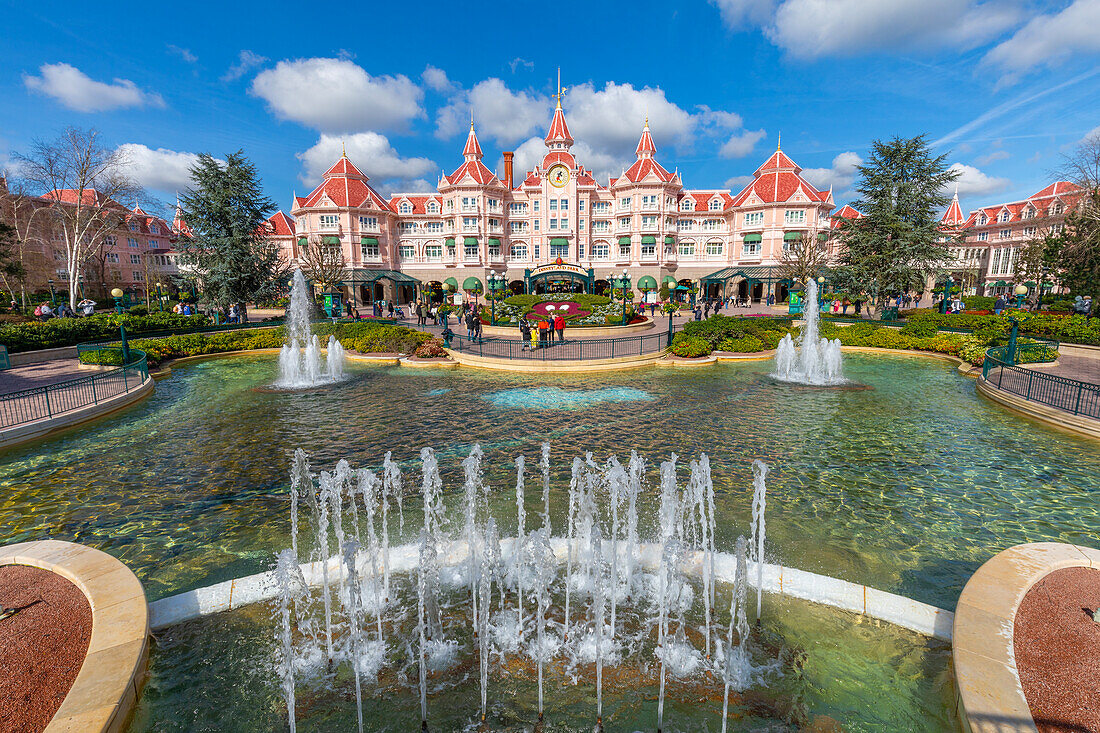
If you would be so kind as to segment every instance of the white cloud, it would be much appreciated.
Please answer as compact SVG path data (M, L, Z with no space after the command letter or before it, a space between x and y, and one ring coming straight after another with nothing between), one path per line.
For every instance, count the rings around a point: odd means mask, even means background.
M735 193L739 192L747 185L754 180L754 176L750 175L740 175L729 178L725 181L723 185Z
M1100 139L1100 126L1097 126L1084 135L1078 143L1082 143L1094 138Z
M178 56L188 64L195 64L198 60L197 56L188 49L177 46L173 44L168 44L167 47L168 51L173 54Z
M691 114L667 99L662 89L647 87L637 89L630 83L617 84L609 81L601 90L589 82L570 88L566 96L567 118L572 134L577 140L586 142L595 150L610 153L628 162L634 160L634 151L643 127L644 121L648 117L652 134L659 149L662 143L686 147L691 144L697 122Z
M766 136L766 132L764 129L754 131L746 130L738 134L731 136L722 146L719 152L722 157L729 158L738 158L746 156L752 153L757 143Z
M523 68L528 70L533 69L535 65L534 62L524 59L520 57L516 57L511 61L509 63L512 73L516 73L519 68Z
M986 166L991 163L1009 158L1010 154L1004 150L995 150L975 159L975 163L979 166Z
M325 133L340 133L370 128L387 129L405 129L410 120L425 115L420 103L424 92L406 76L372 76L351 60L327 58L310 58L280 61L274 68L263 71L254 80L250 90L252 94L265 100L270 110L280 118L295 121Z
M847 151L835 156L829 168L806 168L802 170L802 175L811 183L821 190L826 189L831 186L836 190L848 189L853 183L857 174L856 167L864 162L859 155L851 151Z
M435 91L446 94L452 93L458 89L458 85L451 81L444 70L428 65L422 75L424 82L427 86Z
M547 152L543 138L539 135L530 138L515 148L513 161L514 183L519 183L526 172L533 169L535 165L539 164ZM497 163L497 169L503 170L503 157ZM587 160L584 164L588 165Z
M362 132L344 137L322 134L317 143L297 156L303 162L303 171L300 178L303 182L312 185L319 182L324 172L339 160L343 146L353 164L372 179L371 183L377 188L389 190L395 187L405 190L414 184L424 186L417 181L437 169L437 164L427 158L401 158L385 136L375 132Z
M885 49L971 48L996 38L1022 20L1019 0L979 1L973 0L815 0L711 0L718 6L724 21L731 29L744 30L759 26L773 43L796 57L811 58L834 55L847 56Z
M955 163L950 166L950 170L960 173L959 177L956 181L960 197L979 196L995 193L1004 190L1012 184L1008 179L990 176L975 167L959 163ZM954 191L954 183L949 190Z
M225 74L221 78L223 82L227 82L234 81L242 77L252 69L261 66L268 61L267 57L262 56L246 49L240 51L238 57L238 62L230 67Z
M198 155L194 153L175 151L163 148L152 149L143 144L129 143L118 146L118 150L126 160L125 167L130 175L141 185L146 188L171 193L184 190L190 185L190 168L198 161Z
M436 136L443 139L449 138L467 129L472 110L479 134L507 145L530 135L542 126L547 124L549 119L549 103L547 99L522 91L514 91L508 88L501 79L489 78L478 83L472 89L457 94L438 112Z
M94 112L143 106L164 107L166 103L159 94L142 91L133 81L115 78L111 84L92 79L78 69L66 63L42 65L39 70L40 76L23 74L23 82L28 89L54 98L70 109L82 112Z
M1096 32L1100 24L1100 0L1076 0L1057 13L1037 16L1029 21L1010 38L999 44L987 53L982 62L998 67L1005 73L1007 81L1038 65L1054 66L1074 55L1100 52L1100 35Z

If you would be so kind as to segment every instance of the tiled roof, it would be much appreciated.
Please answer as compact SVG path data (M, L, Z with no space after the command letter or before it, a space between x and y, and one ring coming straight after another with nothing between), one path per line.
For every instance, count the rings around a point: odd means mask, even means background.
M571 145L574 141L570 134L564 115L562 108L558 106L555 111L550 128L545 138L545 142L549 144L553 142L564 142Z
M650 175L654 175L662 182L670 182L674 176L652 158L647 157L637 160L622 176L628 181L636 183L643 180Z
M272 233L277 236L292 236L295 232L295 223L293 218L280 210L267 219L272 228Z
M636 155L639 157L652 157L657 152L650 132L647 120L636 148Z
M856 219L863 218L863 214L848 204L846 204L830 217L830 228L838 228L841 224L841 219Z
M831 192L819 190L800 176L801 168L796 164L782 151L778 150L754 172L754 180L748 184L734 198L734 206L742 206L754 192L763 203L780 203L788 201L800 191L810 202L829 203Z
M429 201L435 201L437 206L435 213L437 214L442 211L442 196L431 194L395 194L390 197L389 202L391 208L396 211L402 201L407 201L412 205L413 209L412 214L417 215L428 214L426 207Z
M476 159L465 161L458 169L448 176L444 177L442 183L453 185L459 183L467 175L480 185L486 185L499 182L495 175L480 160Z
M305 208L318 206L326 196L336 207L390 209L387 203L367 182L368 178L345 157L343 157L327 171L321 184L302 200L296 199L296 208Z
M463 156L468 160L472 158L480 159L484 156L481 147L477 139L473 125L471 122L471 126L463 152Z

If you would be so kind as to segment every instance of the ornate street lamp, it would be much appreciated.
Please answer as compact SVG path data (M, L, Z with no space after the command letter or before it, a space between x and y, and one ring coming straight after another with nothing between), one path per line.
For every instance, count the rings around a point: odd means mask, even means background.
M818 309L820 310L824 302L824 285L825 279L822 275L817 277L818 289Z
M1016 298L1016 305L1017 309L1022 308L1023 302L1028 292L1028 287L1022 284L1017 284L1014 289L1014 293Z
M159 312L163 312L164 308L164 304L162 292L162 285L159 281L156 284L157 291L158 307Z
M622 298L623 308L622 325L627 325L627 314L626 310L627 300L627 292L630 286L630 278L627 270L624 269L620 283L622 288Z
M112 289L110 293L115 302L115 307L116 313L120 314L123 312L122 301L124 293L121 289L116 287L117 288Z
M503 290L506 286L506 276L502 273L497 273L490 271L487 277L487 281L491 306L491 325L495 326L495 303L498 292Z
M941 313L946 314L948 301L950 296L950 292L954 282L952 277L948 276L945 281L943 292L943 299L941 303Z

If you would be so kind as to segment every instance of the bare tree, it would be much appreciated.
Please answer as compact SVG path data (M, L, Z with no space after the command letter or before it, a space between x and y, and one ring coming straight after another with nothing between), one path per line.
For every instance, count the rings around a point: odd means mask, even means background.
M794 283L805 283L809 280L817 278L829 261L827 244L821 236L818 230L814 229L802 233L799 239L793 242L785 249L779 266L782 276L790 280Z
M19 285L21 306L26 307L26 284L31 275L45 265L42 213L44 209L27 193L24 182L9 173L0 174L0 221L11 227L11 234L14 244L12 256L19 264L19 271L11 274L0 273L4 286L15 300L15 285Z
M131 214L128 208L141 192L139 186L125 172L127 161L119 151L106 148L99 142L99 134L95 129L86 131L69 127L54 141L35 140L28 155L17 156L24 179L44 191L45 215L58 228L65 249L70 307L75 308L81 273L104 244L108 235L120 228Z
M339 241L326 241L326 237L314 235L309 238L305 246L299 248L299 263L305 275L324 290L329 291L336 289L337 284L347 279L347 264Z

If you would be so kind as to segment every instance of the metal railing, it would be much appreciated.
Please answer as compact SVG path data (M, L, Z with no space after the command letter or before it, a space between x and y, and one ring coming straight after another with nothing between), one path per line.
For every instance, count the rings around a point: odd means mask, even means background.
M544 342L532 349L530 341L492 337L470 340L465 335L455 334L451 341L450 348L463 354L506 359L526 359L548 361L562 361L611 359L659 353L665 351L671 344L672 334L668 331L628 337L593 339L570 339L568 328L565 341L553 340Z
M997 347L987 350L983 366L982 377L988 384L1030 400L1066 411L1072 414L1100 419L1100 385L1018 367L1021 355L1027 356L1027 351L1050 347L1051 342L1017 344L1015 355L1008 346ZM1036 362L1041 360L1025 358L1024 361Z
M136 349L130 349L130 362L114 369L62 382L0 395L0 430L48 418L102 402L117 396L143 384L150 379L145 353ZM88 345L92 351L118 351L120 363L122 348L97 345Z

